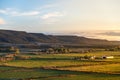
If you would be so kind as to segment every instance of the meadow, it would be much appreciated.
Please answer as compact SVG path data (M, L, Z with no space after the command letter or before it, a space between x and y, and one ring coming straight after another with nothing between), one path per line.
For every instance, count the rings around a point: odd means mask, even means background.
M103 51L99 52L87 53L82 54L78 53L64 54L45 54L35 55L25 54L21 54L19 55L25 56L29 56L30 58L31 59L23 60L16 60L4 62L0 62L0 72L1 72L0 76L0 80L20 80L18 79L25 80L62 80L119 80L120 78L120 52L118 51ZM86 56L84 55L93 56L114 56L114 58L112 59L104 59L86 60L75 60L74 57L82 56Z

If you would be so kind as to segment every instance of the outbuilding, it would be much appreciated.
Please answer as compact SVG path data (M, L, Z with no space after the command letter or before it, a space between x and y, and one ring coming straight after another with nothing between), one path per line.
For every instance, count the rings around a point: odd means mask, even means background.
M101 58L106 59L113 59L115 57L113 56L104 56Z

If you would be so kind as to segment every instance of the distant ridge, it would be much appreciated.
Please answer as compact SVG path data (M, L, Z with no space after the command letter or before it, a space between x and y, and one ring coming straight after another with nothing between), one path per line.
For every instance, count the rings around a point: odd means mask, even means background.
M62 35L58 36L52 35L47 35L40 33L28 33L24 31L20 31L8 30L0 30L0 43L7 43L22 44L26 44L38 42L41 43L54 43L69 44L80 44L85 45L89 44L94 45L100 45L104 44L104 45L106 44L107 45L120 44L120 42L116 41L110 41L98 39L94 39L82 37L69 35L70 36Z

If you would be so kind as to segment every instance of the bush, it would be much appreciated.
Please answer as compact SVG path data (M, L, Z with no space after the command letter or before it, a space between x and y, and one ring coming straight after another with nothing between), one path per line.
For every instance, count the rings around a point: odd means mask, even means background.
M24 56L18 55L20 56L16 56L15 59L20 60L26 60L31 58L28 56Z

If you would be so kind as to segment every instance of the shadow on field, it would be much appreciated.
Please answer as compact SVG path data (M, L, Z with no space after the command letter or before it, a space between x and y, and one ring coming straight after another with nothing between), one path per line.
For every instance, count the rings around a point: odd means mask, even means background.
M12 79L7 79L3 78L5 79L1 78L0 79L1 80L14 80Z
M73 59L67 58L32 58L29 60L71 60Z
M69 77L67 78L77 76L79 75L80 76L84 75L83 76L87 75L85 76L93 76L98 78L101 77L107 77L105 78L113 76L112 77L120 76L120 74L107 74L103 73L91 72L86 72L74 71L64 70L50 69L35 68L31 68L19 67L14 67L10 66L12 67L6 66L2 66L0 67L9 68L7 67L15 69L13 70L10 69L9 72L14 73L14 71L18 71L19 72L20 70L22 75L24 71L25 72L29 73L29 76L25 74L27 76L25 79L24 77L22 78L23 77L15 78L12 79L12 76L11 79L3 78L5 79L0 78L0 80L43 80L50 78L56 78L56 79L57 80L57 78L63 78ZM43 76L39 75L39 73L37 74L38 76L37 75L36 77L36 73L34 77L31 72L28 70L35 71L39 72L41 73L40 74L44 75L43 74L46 76ZM0 73L3 74L4 74L4 72ZM46 75L48 74L49 74L51 75Z

